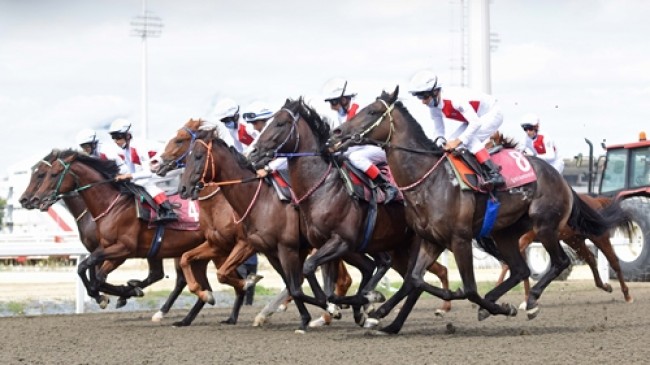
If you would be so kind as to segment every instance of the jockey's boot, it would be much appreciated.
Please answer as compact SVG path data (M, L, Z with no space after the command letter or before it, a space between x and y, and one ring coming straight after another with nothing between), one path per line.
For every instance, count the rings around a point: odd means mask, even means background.
M499 188L505 186L505 181L500 173L500 167L495 164L492 160L488 159L480 166L482 166L484 181L481 187L490 190Z
M157 223L163 223L177 220L178 218L177 214L174 211L172 206L168 200L165 200L163 203L159 204L157 211L157 216L154 222Z
M382 174L378 174L376 178L372 180L374 184L381 188L385 193L385 199L384 203L388 203L395 199L398 195L398 191L396 187L391 184L386 180Z

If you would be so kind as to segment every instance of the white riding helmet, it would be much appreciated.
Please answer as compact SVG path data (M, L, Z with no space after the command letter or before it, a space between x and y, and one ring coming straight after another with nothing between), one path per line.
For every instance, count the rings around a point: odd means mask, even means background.
M241 115L246 122L251 123L260 120L264 120L268 119L272 117L274 113L271 109L266 103L262 102L256 101L247 106L246 111Z
M239 105L233 100L229 98L225 98L220 100L215 107L214 114L215 118L220 121L225 118L233 117L239 113Z
M438 78L436 74L429 70L423 70L418 72L411 78L410 83L410 93L414 95L418 93L427 92L433 91L435 89L439 89L442 87L438 82Z
M131 125L132 127L131 122L125 119L121 118L119 118L112 122L108 130L109 134L120 133L130 133Z
M357 95L350 86L348 82L344 79L340 78L334 78L326 83L323 88L323 92L324 100L327 101L345 96L348 97L353 97Z
M540 118L536 114L528 113L522 117L522 121L521 124L522 128L524 128L531 127L535 129L539 129L540 123Z
M94 143L98 142L97 135L96 137L96 133L93 129L89 129L87 128L78 132L76 136L76 141L78 145L86 144L90 143Z

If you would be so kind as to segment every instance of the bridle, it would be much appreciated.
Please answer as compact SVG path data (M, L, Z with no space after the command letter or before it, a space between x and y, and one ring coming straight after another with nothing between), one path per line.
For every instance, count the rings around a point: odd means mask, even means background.
M197 133L184 125L181 129L188 133L191 136L188 148L186 149L184 153L174 160L169 161L162 164L165 166L173 166L174 169L178 169L182 168L186 166L185 159L189 153L194 144L197 139Z
M395 128L394 124L394 120L392 116L392 112L394 108L396 102L389 104L381 98L377 98L385 107L386 109L382 115L374 122L368 126L368 127L357 134L353 134L348 138L354 143L360 143L364 140L365 136L381 124L381 123L387 116L389 119L389 123L390 123L388 136L384 142L377 144L381 147L388 145L392 137Z

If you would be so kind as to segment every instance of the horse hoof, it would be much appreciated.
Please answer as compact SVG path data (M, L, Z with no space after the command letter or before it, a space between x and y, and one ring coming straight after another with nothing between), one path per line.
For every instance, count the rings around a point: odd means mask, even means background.
M323 315L315 320L309 322L309 327L311 328L324 327L322 326L330 325L331 321L331 317L327 314L323 314Z
M527 305L526 301L524 301L519 305L518 309L523 311L527 309Z
M486 309L480 308L478 311L478 320L481 321L485 320L486 319L492 315Z
M338 320L342 318L342 315L340 311L340 307L338 305L331 303L329 303L327 307L327 311L331 317L330 320L333 318Z
M134 287L133 290L134 295L132 296L138 297L142 297L144 296L144 292L141 288L137 287Z
M604 284L603 289L605 291L612 294L613 290L612 286L608 284Z
M127 282L127 285L131 287L142 287L142 281L133 279Z
M381 303L385 301L386 299L384 295L380 292L376 291L371 291L367 293L363 296L370 302L368 303Z
M284 304L280 304L277 309L276 312L285 312L287 309L287 305Z
M370 336L375 336L379 337L382 336L386 336L390 335L389 333L379 330L370 330L372 331L367 331L366 334Z
M225 324L234 325L236 324L236 320L233 318L229 318L227 319L222 321L219 323Z
M378 319L372 318L367 318L363 324L363 328L368 328L366 329L374 328L378 327L380 323Z
M264 277L261 275L253 274L249 274L246 278L244 286L243 285L243 290L246 290L254 285L260 281Z
M190 325L191 324L184 321L177 321L179 322L175 322L171 325L174 327L186 327Z
M261 327L265 324L267 323L267 317L261 314L258 314L255 318L252 325L254 327Z
M198 295L199 299L208 304L213 305L216 303L215 299L211 291L202 291L198 293Z
M158 311L151 317L152 322L157 322L155 323L161 322L164 317L164 313L162 311Z
M299 329L298 329L294 331L295 334L299 334L302 335L306 334L305 330Z
M505 310L506 311L506 315L510 317L514 317L516 316L518 312L517 308L512 305L508 303L504 303L502 306Z
M539 313L539 306L534 307L534 308L527 310L527 318L530 320L536 318Z
M100 308L102 309L106 309L109 303L110 303L110 299L107 297L103 295L101 295L98 303Z
M124 307L127 303L127 299L123 297L119 297L116 304L115 308L118 309Z
M435 316L438 317L443 318L446 313L446 311L442 309L436 309L434 313Z

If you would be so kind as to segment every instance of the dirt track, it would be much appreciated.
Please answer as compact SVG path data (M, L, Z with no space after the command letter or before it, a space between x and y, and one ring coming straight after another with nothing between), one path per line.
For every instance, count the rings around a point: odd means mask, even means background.
M609 294L596 290L588 282L554 283L543 298L542 311L537 319L528 322L522 314L512 319L492 317L482 323L476 320L476 309L468 302L458 302L451 313L442 319L435 319L431 311L439 302L429 297L422 298L400 334L395 336L374 337L352 323L350 313L345 312L344 319L325 329L313 330L304 335L294 334L298 324L297 312L293 306L285 313L278 313L272 317L272 323L263 328L252 328L250 324L259 307L244 307L237 326L219 324L230 311L220 308L206 309L189 328L174 328L168 325L185 313L177 311L161 325L150 322L148 312L0 318L3 335L0 364L176 364L180 363L277 364L355 364L371 362L377 364L479 364L504 363L561 364L647 363L650 353L646 339L650 332L650 284L631 284L631 291L636 300L634 304L625 304L619 291ZM520 294L506 297L509 302L518 303Z

